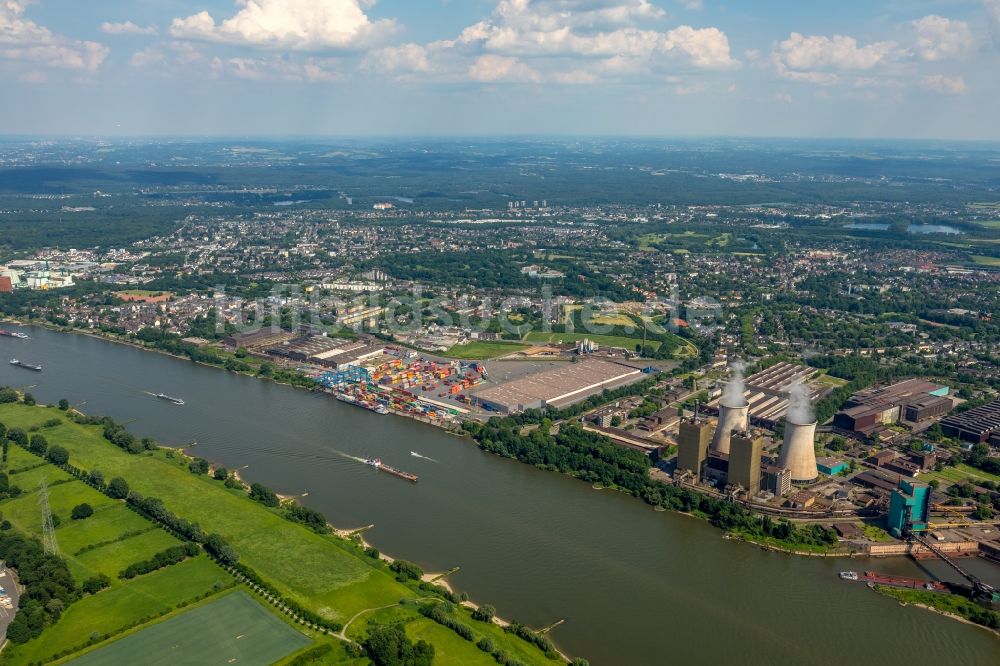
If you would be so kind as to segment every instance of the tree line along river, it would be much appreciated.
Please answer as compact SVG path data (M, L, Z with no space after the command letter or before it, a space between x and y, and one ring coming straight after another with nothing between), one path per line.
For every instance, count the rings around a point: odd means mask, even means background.
M990 633L920 609L904 608L858 584L838 580L838 570L868 568L910 576L954 578L944 563L794 557L723 539L720 531L695 518L654 511L640 501L609 491L596 491L583 482L482 453L470 441L408 419L377 415L318 395L90 337L29 328L30 341L0 338L0 354L45 366L41 374L0 363L0 384L28 388L40 402L54 403L63 397L87 413L110 415L136 433L174 446L197 442L189 452L240 471L245 480L262 482L280 493L305 496L300 501L324 513L335 526L346 528L375 524L365 539L388 554L409 559L434 572L462 567L449 581L477 601L496 605L499 614L539 628L566 619L550 636L567 652L590 659L595 666L716 663L757 664L996 664L1000 659L1000 642ZM379 473L361 461L372 456L421 477L416 485ZM977 559L967 563L978 574L996 584L998 567ZM183 407L152 397L159 392L185 399Z

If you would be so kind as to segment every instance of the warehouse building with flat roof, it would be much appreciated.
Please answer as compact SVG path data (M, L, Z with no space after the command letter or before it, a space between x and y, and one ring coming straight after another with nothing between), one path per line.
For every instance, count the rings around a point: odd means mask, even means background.
M291 360L336 369L365 362L384 355L384 346L372 345L365 342L319 336L308 336L296 340L288 341L268 349L267 353L273 356L282 357Z
M562 364L557 367L477 391L472 397L474 405L486 410L506 414L518 413L528 409L562 408L586 399L607 389L612 389L638 381L645 377L639 368L616 362L595 359L574 363Z
M834 426L841 429L869 435L882 427L896 423L902 420L918 422L942 416L952 409L953 401L948 397L949 391L948 387L920 379L909 379L895 384L867 389L854 394L847 402L844 409L834 416Z
M993 436L1000 434L1000 400L998 400L947 418L941 422L942 431L946 436L973 443L985 443L992 440Z

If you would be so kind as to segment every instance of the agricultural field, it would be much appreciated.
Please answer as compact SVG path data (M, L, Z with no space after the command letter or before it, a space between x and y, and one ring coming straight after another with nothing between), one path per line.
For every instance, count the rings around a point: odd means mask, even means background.
M180 663L207 663L218 664L237 663L243 666L267 666L312 643L310 639L268 611L244 592L235 592L137 632L108 646L89 653L73 661L74 666L129 666L142 663L146 666L169 666Z
M427 595L396 581L384 562L364 556L355 544L332 535L321 535L284 518L277 509L269 509L248 499L242 491L226 489L220 481L190 473L185 457L164 449L132 456L105 440L99 426L84 426L66 418L61 425L44 429L50 445L60 444L69 451L71 464L87 471L99 469L107 480L121 475L134 490L147 497L158 497L174 514L199 524L206 533L220 533L240 555L240 559L283 595L330 620L342 622L373 609L398 606L401 601ZM19 666L86 644L90 636L114 635L182 606L234 586L233 578L204 554L124 583L113 576L112 587L73 604L56 625L45 630L40 638L4 652L10 663ZM116 572L125 566L127 543L147 552L135 559L146 559L172 538L118 502L74 479L51 487L53 509L67 516L75 502L85 501L95 508L94 515L83 521L64 520L56 530L75 578L95 571ZM36 497L30 495L0 504L0 511L20 529L38 535L41 526ZM29 430L52 418L55 409L7 403L0 406L0 423ZM524 654L527 665L549 663L542 654L523 640L500 633L493 642L511 654ZM33 456L11 446L11 460L30 466ZM333 663L349 663L339 645ZM80 524L92 521L90 532Z
M46 478L53 519L58 523L54 536L77 584L102 573L109 577L111 587L72 604L57 624L46 629L39 638L22 645L9 645L4 653L5 662L14 665L45 660L65 650L81 646L93 636L114 635L148 618L162 614L212 591L233 584L230 576L204 555L127 581L120 580L117 575L130 565L150 558L180 541L127 508L124 503L113 500L50 464L39 464L41 459L12 444L9 449L7 471L13 484L21 486L25 494L0 502L0 514L20 532L40 537L43 522L36 479ZM85 503L95 510L89 518L74 521L70 515L73 507Z
M450 358L465 360L486 360L527 350L531 346L517 343L489 342L473 342L463 345L455 345L443 354Z
M118 585L73 603L56 624L44 630L38 638L22 645L11 645L4 651L5 663L14 666L46 661L65 650L81 647L93 636L115 635L141 622L195 601L199 597L232 584L232 578L205 555L197 557L137 578L124 585Z
M979 255L972 255L972 259L976 264L994 267L1000 267L1000 257L996 257Z
M27 493L38 489L40 480L44 477L48 485L68 480L72 478L69 474L51 466L44 464L40 458L16 446L10 446L8 452L8 462L5 470L9 477L10 483L19 487Z

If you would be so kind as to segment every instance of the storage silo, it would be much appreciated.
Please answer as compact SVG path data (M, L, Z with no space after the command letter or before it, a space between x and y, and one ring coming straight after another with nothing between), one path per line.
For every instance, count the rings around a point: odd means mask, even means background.
M720 404L718 424L711 445L711 449L718 452L728 454L730 453L730 439L733 431L745 431L749 429L749 403L741 395L742 402L734 406Z
M819 476L814 447L817 422L807 423L795 423L786 418L783 443L777 466L789 469L792 481L796 483L803 483L813 481Z

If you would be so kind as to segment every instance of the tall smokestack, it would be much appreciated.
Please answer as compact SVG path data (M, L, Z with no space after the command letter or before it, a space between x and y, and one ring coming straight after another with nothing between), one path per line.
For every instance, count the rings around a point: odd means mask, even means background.
M715 432L711 446L712 450L726 454L730 454L730 439L733 431L745 431L749 429L749 405L745 397L744 364L739 361L735 361L730 366L732 377L725 387L720 401L718 426Z
M819 476L815 454L815 435L817 424L810 401L810 394L808 388L800 382L792 386L789 392L789 407L786 414L784 438L778 466L789 469L792 481L801 483L815 480Z

